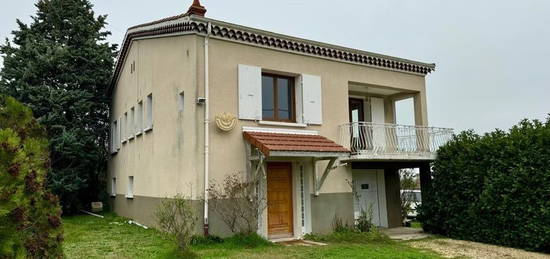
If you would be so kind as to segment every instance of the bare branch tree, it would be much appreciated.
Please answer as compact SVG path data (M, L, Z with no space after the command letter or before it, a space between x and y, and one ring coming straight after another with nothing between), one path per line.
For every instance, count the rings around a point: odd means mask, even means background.
M234 234L239 233L253 233L257 231L260 218L267 205L266 198L259 192L260 182L260 176L252 176L250 180L243 180L240 173L235 173L225 177L222 184L214 183L209 186L209 203L211 207L222 219L222 220Z
M165 199L157 209L154 215L161 230L169 234L174 240L182 252L188 251L191 239L197 220L195 213L190 200L179 194L172 199Z

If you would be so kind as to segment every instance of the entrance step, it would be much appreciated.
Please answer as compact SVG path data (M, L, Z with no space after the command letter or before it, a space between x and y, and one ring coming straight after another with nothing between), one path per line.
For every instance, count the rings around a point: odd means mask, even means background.
M430 234L424 233L422 229L417 228L399 227L397 228L381 229L381 232L387 235L390 239L395 240L414 240L427 238L433 236Z

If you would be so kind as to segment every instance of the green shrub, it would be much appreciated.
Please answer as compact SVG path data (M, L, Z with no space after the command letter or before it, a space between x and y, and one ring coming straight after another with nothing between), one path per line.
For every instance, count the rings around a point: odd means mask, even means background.
M362 210L360 217L356 220L356 224L352 225L345 223L343 219L337 215L334 216L332 224L333 232L325 235L311 234L306 234L304 239L321 242L340 242L361 243L365 243L377 241L385 241L390 240L372 224L372 206L368 206L367 210Z
M370 230L377 227L372 223L373 215L374 204L370 203L371 204L368 204L366 209L361 209L360 215L356 221L356 225L355 227L361 232L367 232L372 231Z
M423 193L423 202L420 208L419 219L426 231L457 238L540 251L550 252L550 118L545 122L524 120L508 132L498 130L483 136L476 135L471 131L464 132L456 136L448 143L439 149L437 158L433 165L433 175L432 186Z
M336 214L334 215L332 222L332 228L333 232L344 232L353 231L355 227L345 222L344 221L341 217Z
M33 117L31 110L10 97L0 95L0 258L59 258L63 256L61 244L63 239L61 223L61 211L57 197L46 190L46 175L50 169L50 161L46 134L44 130Z

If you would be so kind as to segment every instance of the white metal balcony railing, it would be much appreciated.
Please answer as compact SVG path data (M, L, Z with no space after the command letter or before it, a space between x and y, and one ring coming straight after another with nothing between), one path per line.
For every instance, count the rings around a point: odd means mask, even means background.
M367 122L355 122L344 124L339 126L340 136L340 144L350 148L353 157L363 159L409 159L413 160L424 159L430 160L435 159L437 149L451 139L454 129L391 124L382 124Z

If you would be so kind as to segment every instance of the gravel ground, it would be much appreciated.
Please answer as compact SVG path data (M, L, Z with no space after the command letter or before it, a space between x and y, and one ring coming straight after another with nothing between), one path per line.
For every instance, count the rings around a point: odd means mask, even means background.
M432 250L447 258L478 258L482 259L505 258L510 259L514 258L522 259L526 258L531 259L546 258L550 258L550 254L535 253L513 248L502 247L467 241L449 239L443 238L445 239L430 239L414 241L409 243L412 247Z

